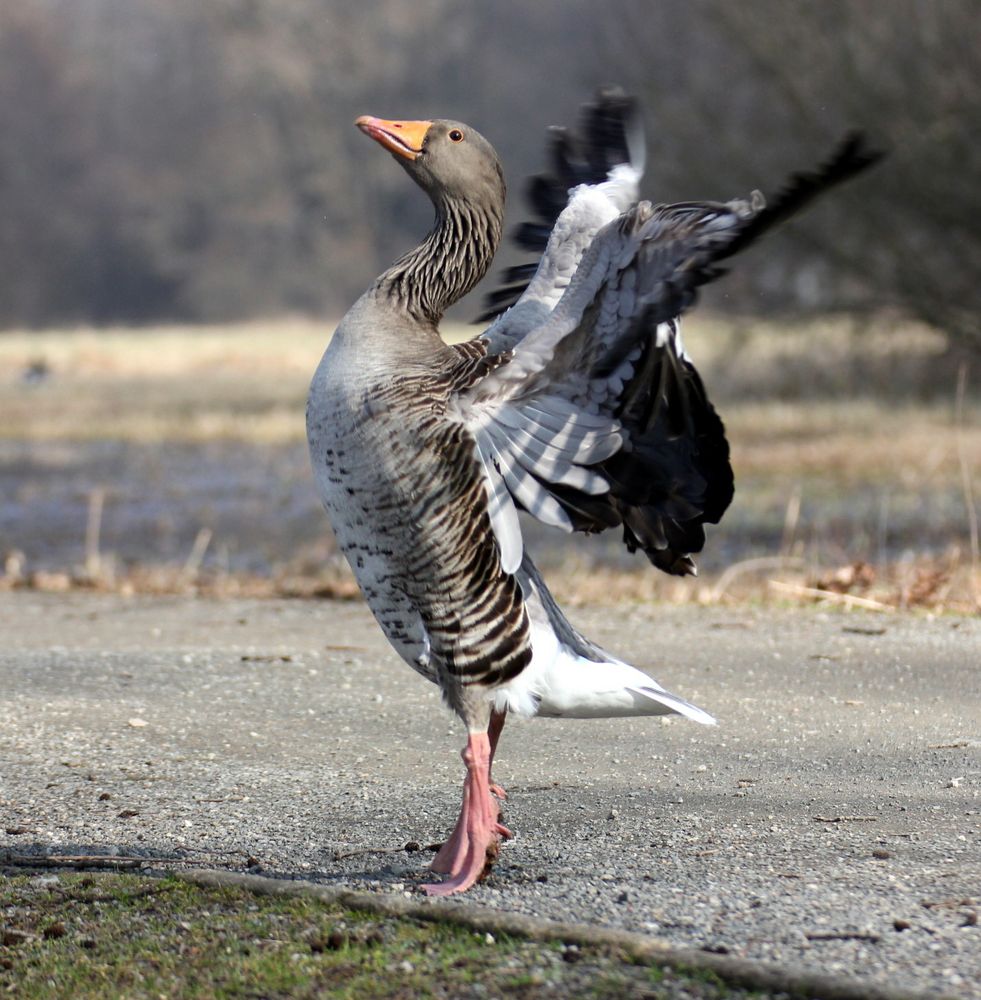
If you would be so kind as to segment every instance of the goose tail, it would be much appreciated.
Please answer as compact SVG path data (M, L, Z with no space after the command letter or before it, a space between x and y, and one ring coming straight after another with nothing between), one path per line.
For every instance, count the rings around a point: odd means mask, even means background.
M682 715L691 720L706 725L717 725L717 720L706 711L676 695L659 688L649 685L629 688L631 693L641 698L648 699L653 703L659 705L668 712ZM659 711L654 711L650 714L667 714Z
M524 670L510 682L495 689L493 696L495 709L520 715L568 718L603 718L678 714L702 724L713 725L717 722L709 713L665 689L641 670L609 654L576 631L563 615L528 556L524 555L518 574L531 624L532 660Z

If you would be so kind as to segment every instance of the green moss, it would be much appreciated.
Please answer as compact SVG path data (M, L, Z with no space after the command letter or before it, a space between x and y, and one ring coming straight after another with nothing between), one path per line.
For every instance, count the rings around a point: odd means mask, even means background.
M567 948L560 942L535 942L504 936L490 937L465 926L381 917L306 898L256 895L238 889L205 889L171 878L70 874L60 876L0 878L0 991L30 1000L182 997L193 1000L265 997L271 1000L322 997L340 1000L494 997L536 998L544 995L612 1000L637 995L669 997L682 984L691 997L748 997L744 991L731 991L712 974L649 969L603 949Z

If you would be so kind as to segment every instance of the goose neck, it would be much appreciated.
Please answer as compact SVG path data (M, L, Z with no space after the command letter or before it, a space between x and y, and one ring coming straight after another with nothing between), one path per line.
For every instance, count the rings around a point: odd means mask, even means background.
M376 281L377 288L417 320L436 325L446 310L474 287L487 272L501 239L504 208L479 206L468 202L447 199L437 204L436 223L422 243L405 254Z

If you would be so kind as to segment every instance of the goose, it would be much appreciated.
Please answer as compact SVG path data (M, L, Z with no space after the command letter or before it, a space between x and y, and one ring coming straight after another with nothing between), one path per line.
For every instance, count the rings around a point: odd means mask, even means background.
M673 713L710 725L713 717L581 635L565 618L524 547L518 511L567 533L621 529L625 545L670 575L694 574L706 524L718 522L734 494L725 430L681 341L678 317L693 305L698 288L723 273L720 264L822 192L864 170L879 158L860 135L849 135L821 167L794 175L770 207L758 192L742 200L655 205L638 198L645 154L636 100L613 90L584 107L580 130L551 133L552 171L533 179L530 194L537 218L521 227L519 242L542 253L539 262L512 270L492 302L493 321L474 339L448 345L437 330L443 313L485 277L501 239L506 191L502 166L492 145L472 126L453 120L388 120L364 115L354 124L391 154L433 202L436 223L426 237L381 274L342 318L312 379L307 410L307 435L314 478L336 537L374 617L399 656L440 690L467 730L462 804L456 826L429 866L444 879L420 886L430 896L464 892L489 872L509 831L501 821L503 790L491 780L492 763L506 715L576 718L651 716Z

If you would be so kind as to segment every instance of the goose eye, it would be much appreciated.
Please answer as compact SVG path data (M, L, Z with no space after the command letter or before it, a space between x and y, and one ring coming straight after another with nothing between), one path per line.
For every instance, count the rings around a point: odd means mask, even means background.
M447 134L450 140L457 143L462 141L464 138L463 132L458 129L453 129Z

